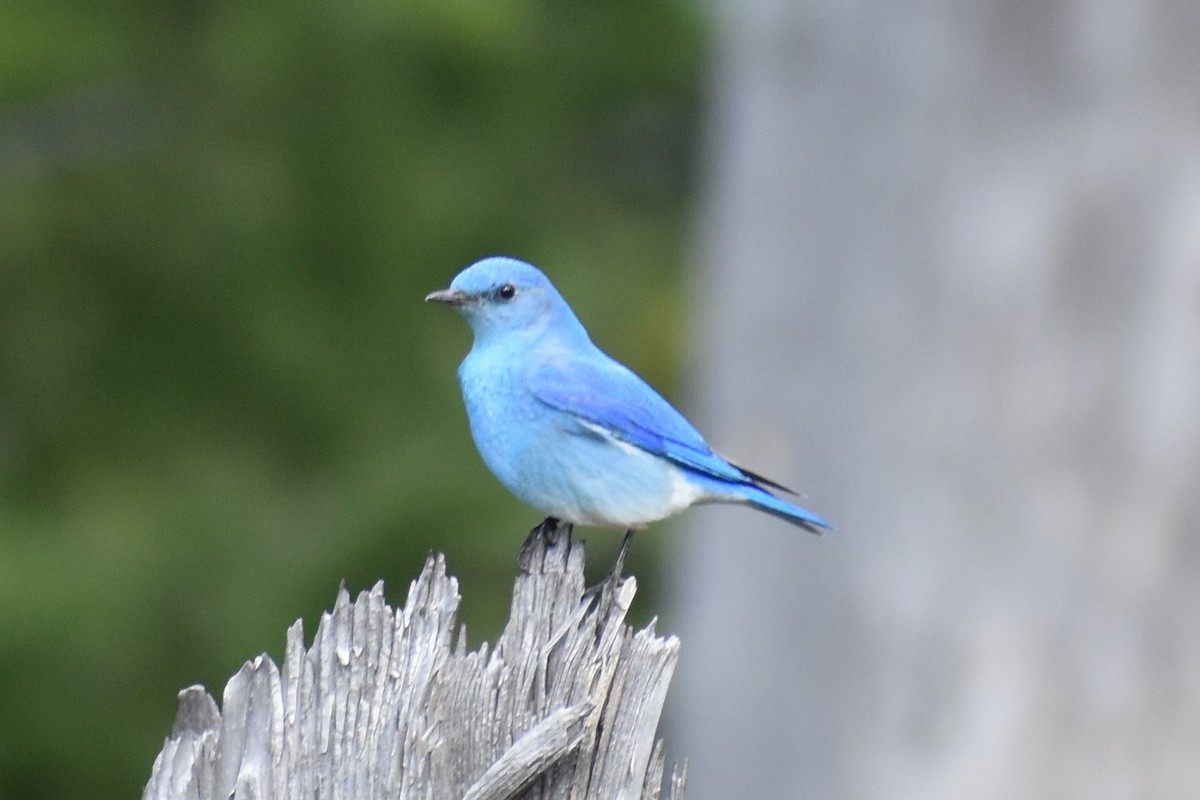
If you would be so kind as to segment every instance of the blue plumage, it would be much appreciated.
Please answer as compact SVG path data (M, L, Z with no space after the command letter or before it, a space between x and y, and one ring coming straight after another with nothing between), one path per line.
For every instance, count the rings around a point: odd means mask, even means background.
M569 522L636 529L698 503L720 502L746 504L817 533L832 526L826 520L776 496L769 489L790 490L717 456L687 420L637 375L599 350L550 281L537 268L515 259L496 257L481 260L459 274L448 289L432 293L425 299L454 305L474 329L474 345L458 371L473 437L486 465L512 493L549 517Z

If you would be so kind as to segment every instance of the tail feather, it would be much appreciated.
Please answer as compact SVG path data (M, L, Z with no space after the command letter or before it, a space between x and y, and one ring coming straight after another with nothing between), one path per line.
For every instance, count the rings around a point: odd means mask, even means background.
M754 483L763 486L778 490L794 496L800 495L796 490L768 478L762 475L730 462L733 467L742 473Z
M762 489L756 489L742 493L743 500L753 507L801 527L815 534L820 535L826 530L834 530L834 526L827 520L805 509L785 501Z
M819 535L826 530L835 530L835 526L823 517L780 498L770 491L767 486L788 492L793 491L753 473L737 468L749 478L765 484L744 483L718 479L711 475L687 470L688 481L704 489L704 498L698 502L736 503L748 505Z

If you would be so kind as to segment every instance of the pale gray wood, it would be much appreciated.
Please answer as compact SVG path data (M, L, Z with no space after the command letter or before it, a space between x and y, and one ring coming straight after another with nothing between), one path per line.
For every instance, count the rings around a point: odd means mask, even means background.
M509 621L494 649L467 650L461 629L455 642L460 595L440 553L431 555L400 610L387 605L381 583L352 600L343 586L331 611L322 616L311 646L305 647L302 622L290 626L282 668L264 654L247 662L226 684L221 709L200 685L180 692L177 721L155 763L143 800L274 800L278 798L408 798L490 800L519 797L574 800L660 797L665 759L656 728L679 652L678 638L657 636L653 624L635 633L624 621L637 587L634 577L609 580L597 592L584 592L584 546L563 532L555 541L533 536L522 550ZM675 769L670 780L670 797L683 798L685 770Z
M588 730L584 723L593 710L591 703L585 702L558 709L527 732L476 781L465 794L464 800L501 800L515 796L562 758L581 744Z

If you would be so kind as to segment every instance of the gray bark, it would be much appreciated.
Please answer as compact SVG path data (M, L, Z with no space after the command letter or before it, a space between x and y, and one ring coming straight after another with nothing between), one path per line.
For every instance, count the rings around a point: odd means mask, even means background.
M678 547L677 620L688 647L672 702L672 740L694 759L688 795L694 798L1200 798L1200 253L1200 5L1190 0L1078 0L1056 3L725 0L717 30L721 47L709 136L713 161L702 235L695 349L700 422L713 444L738 461L809 492L808 504L840 527L819 541L767 518L719 509L692 512Z
M384 599L382 582L353 601L343 587L332 611L323 615L311 647L306 648L300 620L288 630L286 655L281 669L266 654L249 661L225 686L222 710L200 685L181 691L176 725L155 762L143 800L252 800L256 798L464 798L471 800L514 798L658 798L665 757L655 732L678 655L678 639L657 637L653 623L636 633L623 622L637 587L632 577L606 582L598 596L584 595L584 548L563 532L554 544L533 536L523 549L508 625L493 650L467 651L461 631L452 647L460 596L440 554L431 555L402 609L392 609ZM685 778L678 769L671 780L671 797L682 798Z

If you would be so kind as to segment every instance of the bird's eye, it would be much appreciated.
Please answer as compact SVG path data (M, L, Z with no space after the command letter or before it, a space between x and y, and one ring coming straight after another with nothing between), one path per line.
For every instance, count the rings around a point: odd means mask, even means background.
M506 283L499 288L496 293L498 297L504 300L510 300L516 295L516 288L511 284Z

